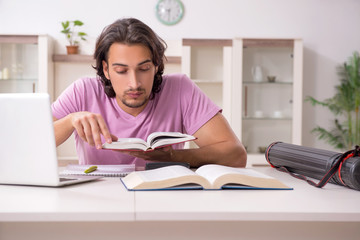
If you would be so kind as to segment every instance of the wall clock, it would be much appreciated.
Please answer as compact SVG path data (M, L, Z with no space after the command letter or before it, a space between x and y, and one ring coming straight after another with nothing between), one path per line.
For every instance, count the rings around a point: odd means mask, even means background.
M156 6L156 15L159 21L167 25L173 25L179 22L183 17L184 12L184 8L183 3L179 0L159 0Z

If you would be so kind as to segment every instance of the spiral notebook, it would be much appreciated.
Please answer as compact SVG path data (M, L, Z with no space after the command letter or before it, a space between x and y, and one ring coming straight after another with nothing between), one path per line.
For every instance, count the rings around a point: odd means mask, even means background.
M97 168L95 171L88 173L83 172L90 167L95 165L85 165L69 164L61 173L60 171L60 175L80 175L93 176L114 177L123 177L132 172L135 171L135 165L133 164L110 165L97 165L96 164Z

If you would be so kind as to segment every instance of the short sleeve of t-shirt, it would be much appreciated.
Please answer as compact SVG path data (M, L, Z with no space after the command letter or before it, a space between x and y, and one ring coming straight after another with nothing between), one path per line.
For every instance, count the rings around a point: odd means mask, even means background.
M218 106L211 101L199 88L196 84L185 75L177 75L181 77L179 83L180 94L182 94L181 101L181 105L183 116L183 123L184 127L189 134L193 134L202 126L208 121L217 113L222 110Z
M85 102L84 95L82 93L86 92L86 82L90 84L91 84L91 81L87 81L84 79L79 79L71 84L70 86L65 89L65 90L56 101L52 104L52 108L53 116L58 119L60 119L71 113L75 112L84 111L84 100Z

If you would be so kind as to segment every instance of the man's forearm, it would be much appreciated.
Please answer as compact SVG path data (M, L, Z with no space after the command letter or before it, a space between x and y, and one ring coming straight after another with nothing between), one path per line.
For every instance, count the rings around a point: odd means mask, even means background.
M56 146L58 146L62 144L64 142L70 137L74 130L74 128L71 123L71 117L72 116L68 115L67 116L61 119L57 120L54 119L54 130L55 134Z
M189 163L191 167L198 167L205 164L218 164L235 167L246 167L247 155L245 150L241 143L236 143L222 142L211 145L206 146L199 148L188 149L176 150L172 150L171 157L173 161L185 162Z

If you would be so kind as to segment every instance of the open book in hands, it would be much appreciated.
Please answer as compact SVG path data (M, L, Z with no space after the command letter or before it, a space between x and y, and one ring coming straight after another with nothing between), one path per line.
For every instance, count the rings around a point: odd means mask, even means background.
M146 171L141 171L133 172L121 179L123 183L128 190L164 190L187 189L270 189L283 189L290 190L292 189L276 179L251 169L243 168L236 168L213 164L209 164L198 168L195 172L185 167L177 165L169 166Z
M102 147L104 149L128 150L144 150L142 151L152 150L156 148L163 147L171 145L185 142L194 140L197 138L190 135L177 132L154 132L148 136L147 141L139 138L119 138L118 140L111 143L104 143Z

